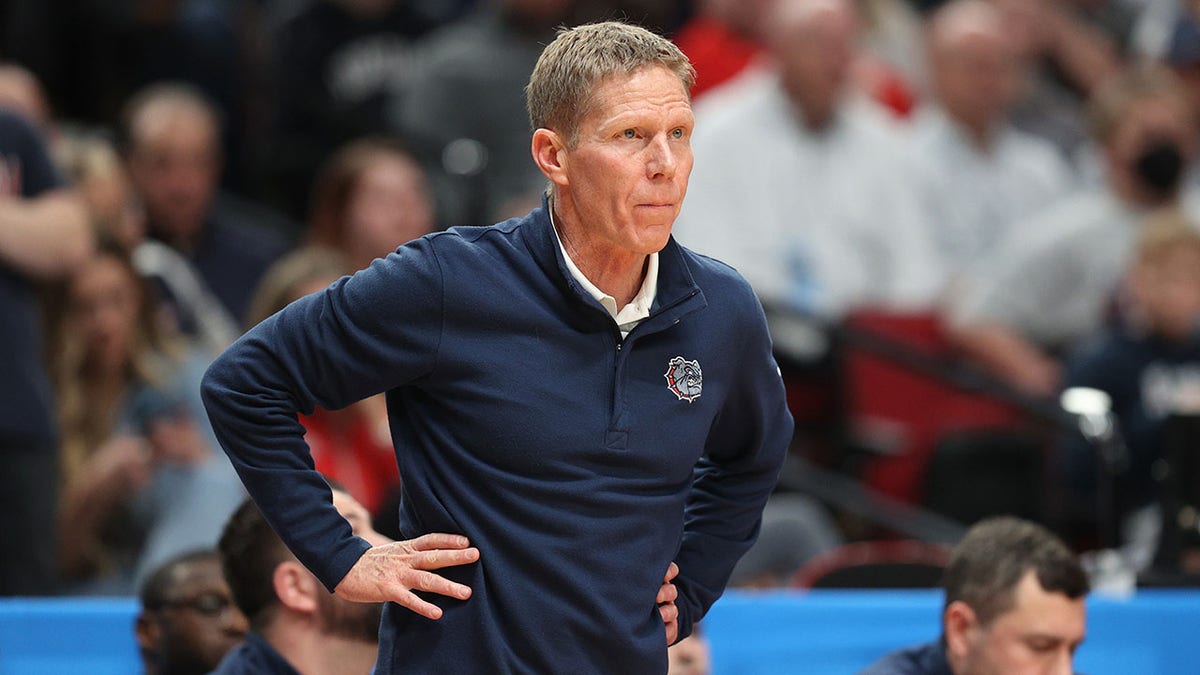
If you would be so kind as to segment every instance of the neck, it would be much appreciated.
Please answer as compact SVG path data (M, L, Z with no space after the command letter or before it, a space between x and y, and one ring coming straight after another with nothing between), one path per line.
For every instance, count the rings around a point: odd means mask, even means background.
M997 125L989 121L974 121L952 116L953 123L959 127L973 147L982 154L988 154L993 147Z
M261 632L265 640L297 671L306 675L339 675L343 673L370 673L376 661L379 647L374 643L334 636L319 631L311 621L288 622L284 620L275 622Z
M625 250L591 236L569 196L560 195L553 201L554 221L558 234L568 255L584 276L602 291L615 299L618 308L626 306L637 295L644 281L648 255Z

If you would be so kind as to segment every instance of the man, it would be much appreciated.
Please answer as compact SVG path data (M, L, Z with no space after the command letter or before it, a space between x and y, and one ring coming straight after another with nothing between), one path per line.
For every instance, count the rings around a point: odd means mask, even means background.
M252 501L247 499L228 521L219 543L221 562L237 605L249 620L251 630L243 643L230 652L215 670L216 675L254 674L297 675L345 675L370 672L376 656L382 606L377 603L356 603L332 595L287 549ZM373 529L366 509L338 486L332 489L333 504L355 535L379 546L391 542Z
M54 538L59 479L54 408L50 384L43 368L41 326L36 289L39 282L64 278L90 256L93 239L82 200L75 193L63 190L42 139L25 119L0 109L0 318L0 455L6 469L0 473L0 538L8 549L22 554L0 556L0 595L48 594L54 590L58 572Z
M135 622L135 633L146 675L200 675L211 672L228 652L243 640L247 629L246 619L232 601L230 589L222 574L221 561L214 550L199 550L174 557L155 570L144 583L139 594L142 608Z
M754 542L763 505L773 487L793 429L763 316L749 286L726 266L682 248L669 236L691 173L690 65L673 44L643 29L612 22L563 30L540 57L527 87L534 159L551 184L549 197L528 216L485 228L458 228L421 238L325 291L298 301L250 331L211 366L203 390L215 428L252 496L298 559L341 598L386 601L377 672L531 672L664 673L667 646L686 635L721 593L737 558ZM401 529L411 540L371 548L342 523L311 463L295 416L318 405L333 409L384 390L404 488Z
M134 188L145 207L149 235L175 249L193 265L209 291L220 301L220 307L205 310L225 311L220 323L240 326L255 286L269 265L287 248L279 232L286 228L272 212L217 193L222 161L218 112L202 93L184 84L155 84L137 93L128 104L124 113L126 161ZM186 333L204 334L197 323L218 320L185 306L178 306L177 311ZM175 305L185 305L186 298L171 297Z
M945 601L942 619L943 633L940 641L896 652L867 668L861 675L1071 675L1074 653L1085 637L1085 596L1089 590L1088 578L1075 555L1054 535L1040 525L1010 517L999 517L982 521L970 529L953 553L944 574Z
M1067 193L1072 181L1070 168L1052 143L1016 129L1006 120L1019 95L1024 71L1002 14L985 0L957 0L938 9L928 23L927 44L934 101L919 112L914 120L916 154L929 163L938 217L932 221L938 254L952 278L966 276L1001 242L1018 221Z
M859 18L852 0L811 0L804 2L777 2L769 8L765 25L766 48L778 66L771 70L747 73L710 94L697 108L699 123L694 144L699 161L678 226L679 241L699 252L718 256L745 275L764 302L828 319L865 307L902 311L927 310L939 295L943 278L930 240L928 191L899 134L881 108L853 94L852 72L859 55Z
M1062 367L1059 358L1112 319L1118 282L1134 252L1139 224L1151 210L1183 207L1193 214L1200 213L1199 194L1188 194L1183 179L1193 162L1199 130L1190 100L1173 75L1159 66L1133 66L1105 85L1091 103L1093 132L1102 148L1106 182L1053 203L1020 222L952 302L948 315L953 338L966 357L1027 395L1054 396L1061 385Z

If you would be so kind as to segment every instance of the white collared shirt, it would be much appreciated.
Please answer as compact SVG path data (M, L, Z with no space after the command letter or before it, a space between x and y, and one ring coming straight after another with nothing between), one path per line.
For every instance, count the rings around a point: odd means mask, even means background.
M623 340L636 325L649 316L651 307L656 297L659 254L656 252L649 255L644 279L640 290L630 303L618 309L615 298L605 293L589 280L576 265L565 248L554 224L553 208L550 212L551 223L568 271L576 281L610 313L616 323Z

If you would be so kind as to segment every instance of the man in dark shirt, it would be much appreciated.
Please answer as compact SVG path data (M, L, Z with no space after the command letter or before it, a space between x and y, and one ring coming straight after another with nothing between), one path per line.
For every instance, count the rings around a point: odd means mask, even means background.
M143 90L133 97L125 112L126 160L136 192L145 206L150 236L174 248L192 263L208 288L229 313L228 320L240 326L252 295L263 273L287 248L283 233L290 227L270 210L218 192L221 163L219 119L215 108L199 91L182 84L158 84Z
M42 367L42 340L35 288L38 282L65 277L91 254L92 238L84 207L78 197L60 188L60 182L42 141L27 121L0 109L0 457L5 469L0 472L0 537L6 552L0 559L0 596L50 593L57 573L54 539L58 473L52 396L48 379Z
M954 551L944 574L945 600L941 640L892 653L864 670L860 675L1025 675L1044 674L1071 675L1074 651L1084 639L1085 625L1084 597L1089 589L1089 581L1076 556L1053 534L1037 524L1009 517L987 519L972 527Z
M294 675L301 672L310 675L367 675L375 660L382 605L350 602L334 596L290 553L251 500L246 500L227 524L218 545L222 564L236 603L249 620L251 629L244 643L233 649L214 672L218 675ZM366 509L341 488L333 488L333 504L355 533L374 543L388 543L388 539L373 529Z

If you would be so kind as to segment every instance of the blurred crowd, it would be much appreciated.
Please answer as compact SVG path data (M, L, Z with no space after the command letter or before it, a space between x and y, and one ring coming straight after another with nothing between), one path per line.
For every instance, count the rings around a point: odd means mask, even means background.
M901 503L926 506L965 523L1006 510L1050 524L1078 548L1131 545L1129 565L1144 571L1160 551L1166 478L1180 421L1200 412L1200 2L1177 0L138 0L86 3L0 2L0 374L0 535L6 540L0 594L131 594L150 571L185 551L212 547L245 495L210 431L199 400L198 381L212 356L262 319L415 238L446 227L495 223L539 206L545 181L530 158L524 87L538 55L560 25L622 17L671 35L697 67L695 167L675 235L683 245L732 264L750 281L767 310L798 426L796 457L868 484ZM401 490L381 397L337 411L313 410L303 419L316 468L337 481L394 539ZM783 493L768 511L762 542L734 576L738 585L787 585L804 562L848 540L888 535L828 503ZM1063 422L1060 393L1083 387L1101 392L1103 429Z

